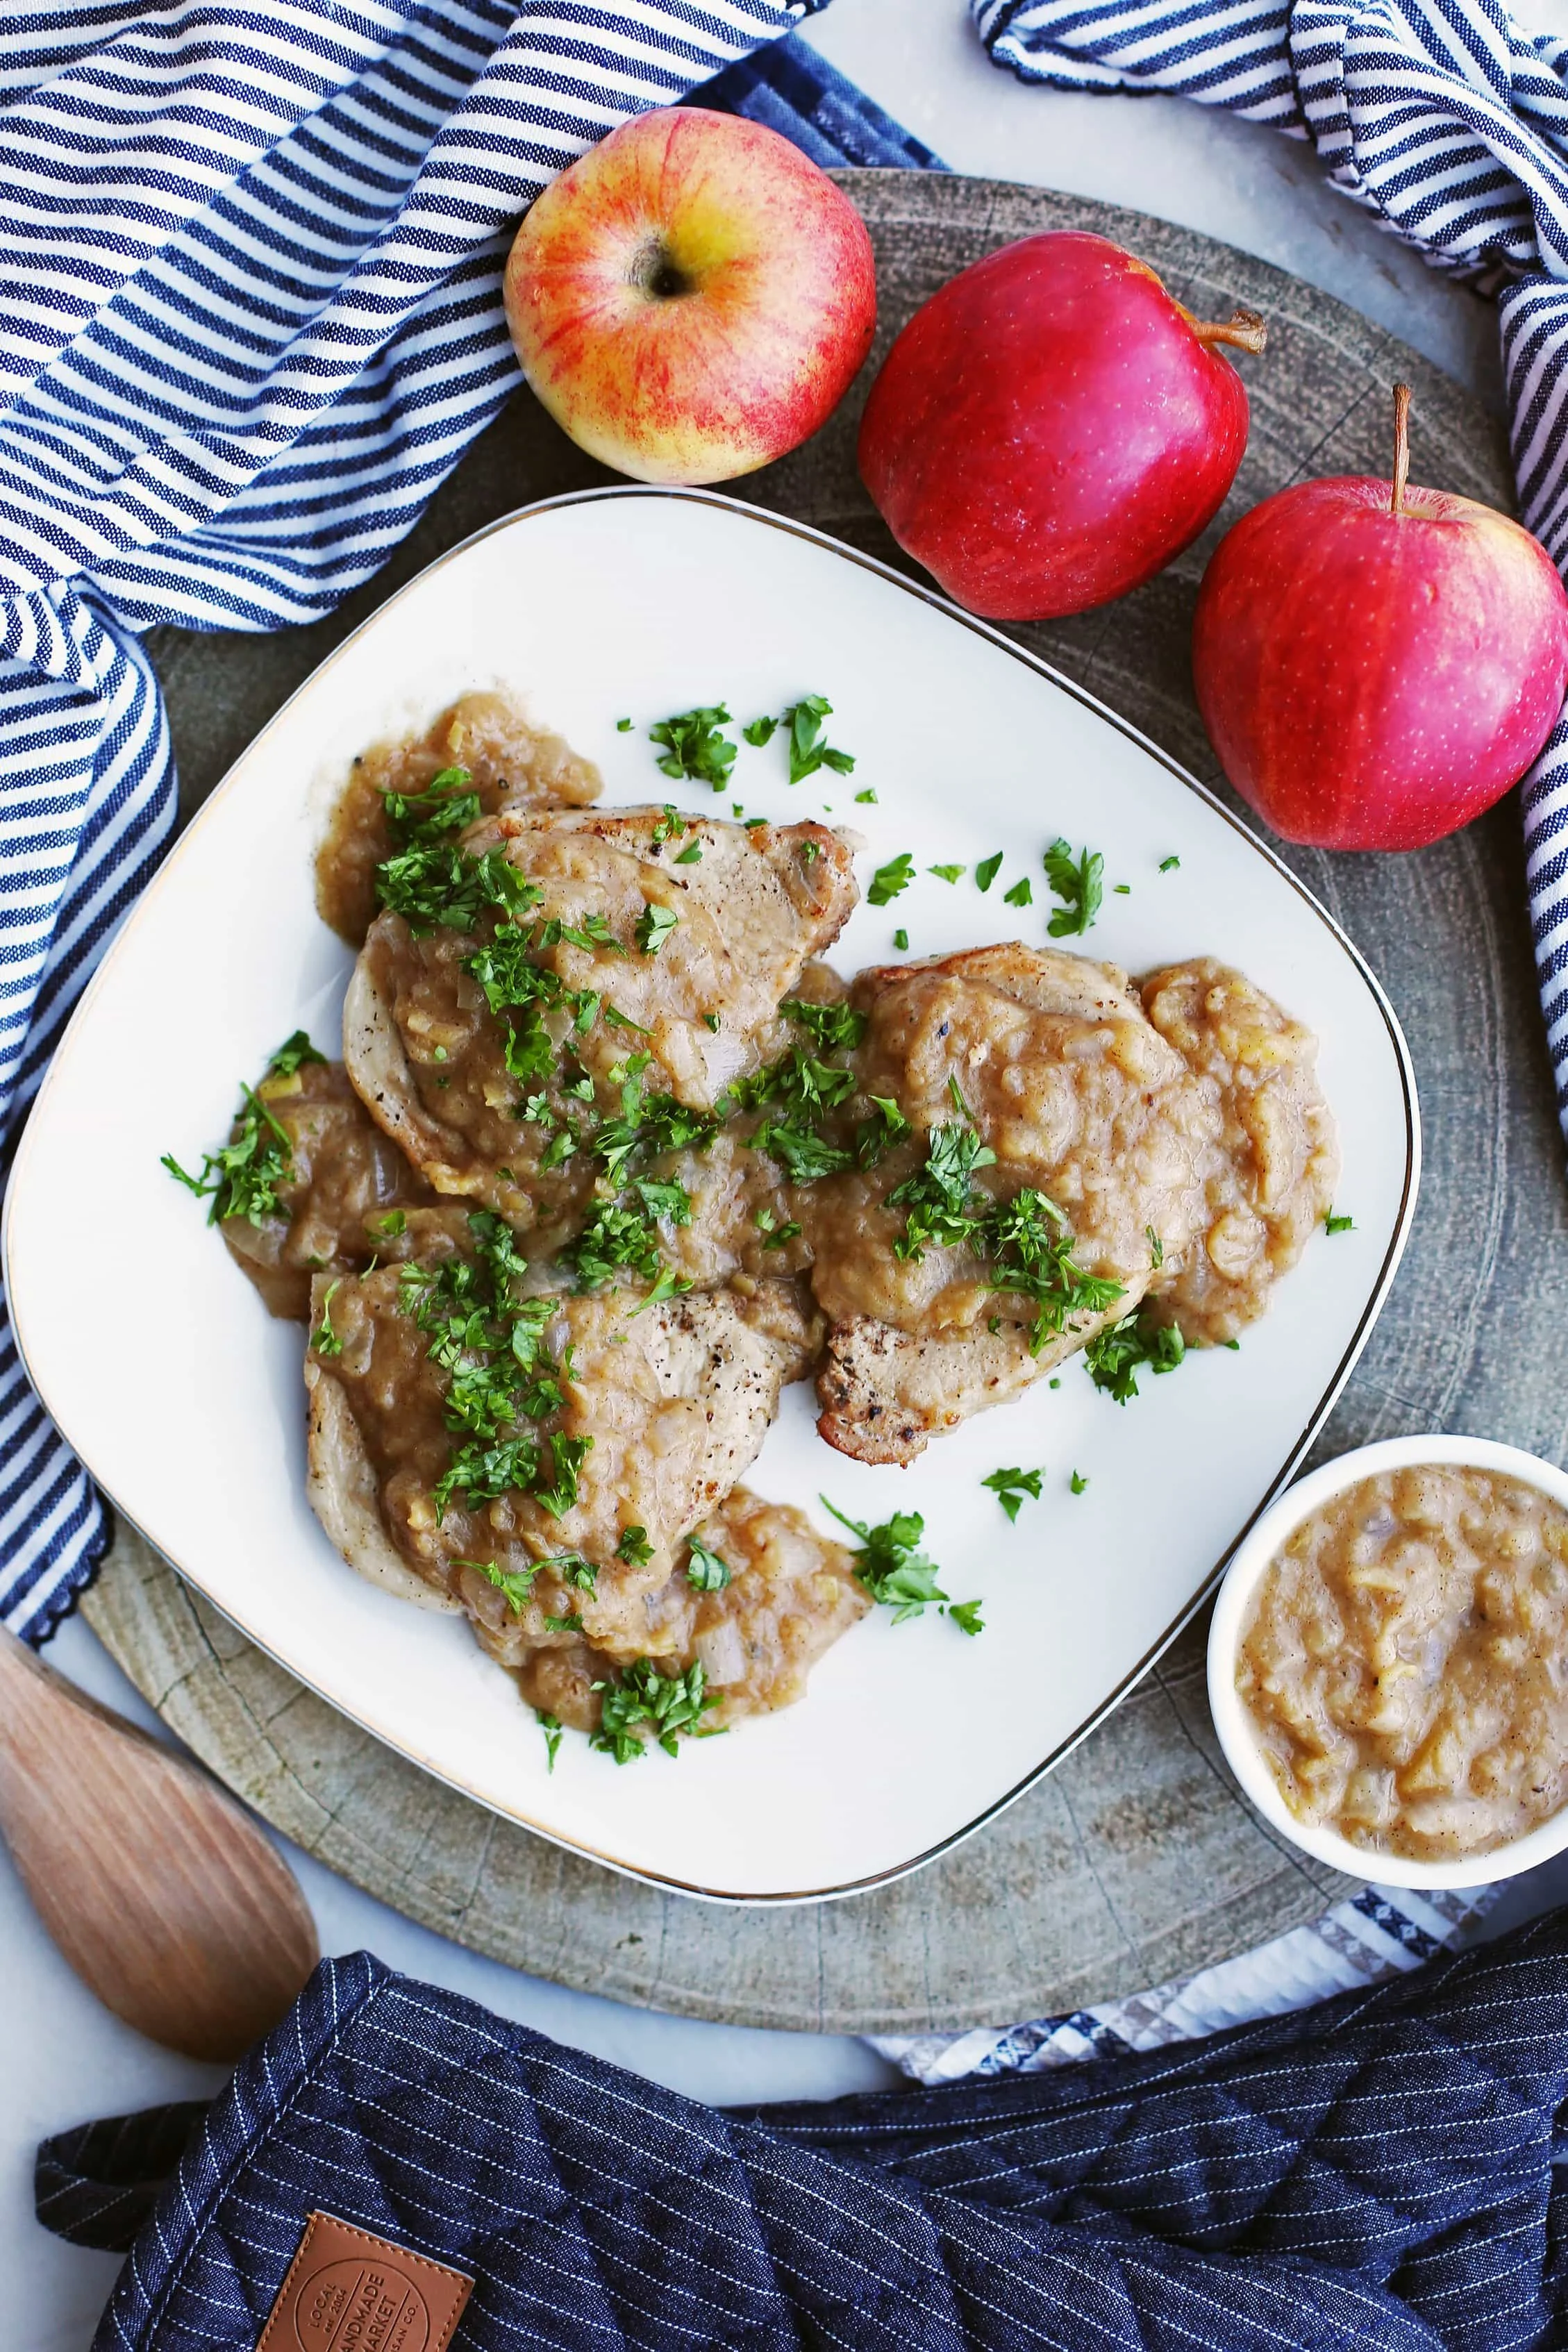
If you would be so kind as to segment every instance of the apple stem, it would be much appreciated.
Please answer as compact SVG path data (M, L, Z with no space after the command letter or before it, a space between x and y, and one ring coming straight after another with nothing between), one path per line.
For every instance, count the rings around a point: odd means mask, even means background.
M1409 468L1408 423L1411 402L1411 389L1407 383L1395 383L1393 392L1394 424L1394 455L1390 512L1396 517L1405 512L1404 501Z
M1197 339L1206 347L1216 344L1228 344L1258 355L1265 350L1268 331L1265 320L1257 312L1238 306L1226 322L1204 321L1184 311Z

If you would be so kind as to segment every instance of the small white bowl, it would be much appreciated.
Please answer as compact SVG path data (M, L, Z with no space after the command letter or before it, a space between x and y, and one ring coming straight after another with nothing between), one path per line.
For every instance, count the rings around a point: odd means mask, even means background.
M1292 1844L1348 1875L1398 1886L1438 1888L1472 1886L1512 1877L1568 1849L1568 1804L1528 1832L1490 1851L1450 1861L1428 1862L1357 1845L1328 1828L1300 1821L1286 1805L1235 1685L1236 1661L1243 1622L1259 1580L1283 1545L1312 1511L1368 1476L1426 1464L1454 1465L1513 1476L1568 1508L1568 1473L1526 1452L1504 1444L1463 1436L1430 1435L1390 1439L1357 1449L1326 1464L1289 1488L1258 1520L1236 1553L1219 1589L1208 1643L1207 1680L1211 1712L1224 1753L1242 1790L1265 1820Z

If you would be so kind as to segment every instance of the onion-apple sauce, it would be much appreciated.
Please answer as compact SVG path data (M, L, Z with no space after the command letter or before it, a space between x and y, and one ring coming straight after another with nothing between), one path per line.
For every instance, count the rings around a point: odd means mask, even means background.
M1510 1476L1448 1465L1424 1465L1363 1479L1312 1513L1287 1540L1262 1579L1239 1642L1235 1682L1256 1736L1290 1811L1365 1849L1431 1861L1485 1855L1559 1811L1568 1794L1568 1512L1536 1488Z

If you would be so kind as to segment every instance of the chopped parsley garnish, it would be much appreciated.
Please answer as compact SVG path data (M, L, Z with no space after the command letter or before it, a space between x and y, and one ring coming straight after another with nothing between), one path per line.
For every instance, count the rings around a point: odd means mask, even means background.
M384 802L395 853L376 868L375 886L380 905L402 917L416 934L444 927L472 933L487 908L514 919L537 903L541 892L511 866L502 848L492 848L476 857L463 848L457 835L481 816L480 802L465 770L444 770L420 795L387 793Z
M721 1591L731 1583L732 1571L723 1558L693 1537L689 1539L686 1573L689 1584L695 1590L702 1591Z
M1004 861L1004 853L998 852L978 862L974 868L974 880L977 887L983 893L988 892L999 871Z
M453 1561L454 1567L474 1570L482 1575L501 1592L515 1613L521 1617L531 1597L538 1569L532 1566L515 1572L503 1571L494 1561L468 1560Z
M802 1227L798 1221L789 1220L780 1225L773 1210L764 1206L757 1212L753 1223L763 1237L763 1246L765 1252L781 1248L801 1234Z
M342 1286L341 1278L336 1278L327 1287L322 1298L321 1322L311 1333L309 1344L311 1350L318 1356L330 1359L342 1354L342 1341L332 1327L331 1317L331 1300Z
M867 894L868 903L874 906L882 906L889 903L907 887L913 877L914 863L911 853L904 851L875 871Z
M543 1617L543 1625L548 1632L574 1634L583 1632L583 1620L574 1612L561 1616L547 1614Z
M1173 1371L1184 1360L1186 1346L1177 1327L1160 1323L1142 1307L1095 1335L1085 1349L1085 1362L1094 1385L1122 1406L1140 1393L1135 1374L1145 1367L1157 1375Z
M1013 907L1021 908L1032 906L1033 902L1032 884L1026 876L1016 883L1004 895L1004 903Z
M980 1614L983 1603L976 1600L959 1604L950 1604L945 1612L951 1622L954 1622L965 1635L975 1636L984 1632L984 1622Z
M650 901L646 903L643 914L638 918L635 929L637 944L644 954L655 955L679 923L679 915L674 908Z
M1158 871L1164 873L1178 869L1181 863L1179 856L1171 855L1160 861Z
M896 1257L918 1264L928 1245L952 1246L977 1240L981 1221L971 1209L971 1181L975 1170L994 1164L996 1155L965 1120L942 1125L930 1133L923 1167L888 1193L888 1205L906 1207L905 1230L893 1244Z
M627 717L619 718L615 723L616 731L621 732L626 732L631 731L634 724L633 719Z
M738 746L720 730L732 721L724 704L697 708L658 722L648 730L650 740L665 750L657 765L667 775L709 783L717 793L727 789Z
M780 722L773 716L763 716L748 723L742 730L744 740L754 748L763 748L770 742Z
M789 784L795 785L826 767L839 774L849 774L857 764L853 756L826 743L823 739L823 720L832 714L833 705L823 696L808 695L785 709L782 722L789 730Z
M1146 1225L1145 1232L1150 1249L1152 1266L1157 1271L1163 1267L1164 1253L1163 1240L1152 1225Z
M869 1097L873 1107L872 1114L858 1125L856 1160L863 1170L876 1165L894 1145L904 1139L911 1131L910 1125L893 1098L873 1096Z
M933 875L950 885L955 885L967 870L966 866L952 864L941 864L931 866L928 870Z
M1353 1217L1346 1214L1337 1214L1331 1207L1324 1219L1325 1233L1330 1235L1354 1230Z
M646 1207L600 1198L581 1230L562 1252L563 1261L572 1268L582 1289L595 1292L627 1273L650 1285L658 1280L664 1265L657 1233Z
M654 1558L654 1549L647 1538L646 1528L637 1523L624 1528L616 1547L616 1556L628 1565L638 1568L648 1565Z
M981 1480L984 1487L994 1493L1010 1522L1016 1524L1022 1501L1026 1498L1040 1499L1044 1469L999 1468Z
M1123 883L1113 886L1113 891L1115 895L1131 895L1131 886Z
M1008 1202L997 1202L973 1192L973 1174L995 1160L966 1115L929 1133L925 1164L888 1195L888 1204L906 1208L905 1230L892 1244L896 1256L917 1263L928 1246L966 1246L989 1264L988 1283L993 1291L1018 1293L1036 1308L1031 1347L1035 1354L1081 1316L1100 1313L1122 1295L1123 1285L1082 1272L1072 1257L1073 1238L1068 1219L1055 1202L1035 1188L1024 1187ZM959 1107L963 1102L953 1080L949 1087Z
M785 999L781 1008L791 1020L805 1030L820 1049L826 1051L837 1049L853 1050L863 1041L869 1016L845 1003L814 1003L800 1000Z
M563 1727L558 1717L549 1712L535 1710L536 1719L544 1737L547 1749L547 1770L552 1774L563 1735ZM624 730L629 728L631 721L620 722Z
M679 1735L698 1734L702 1716L719 1702L719 1695L707 1691L704 1668L699 1661L677 1675L665 1675L652 1660L639 1659L628 1667L619 1682L595 1684L603 1694L601 1727L590 1737L591 1747L612 1755L619 1766L640 1759L652 1739L671 1757L677 1755Z
M780 1161L795 1182L811 1182L842 1171L852 1164L850 1152L828 1143L823 1137L789 1121L769 1120L757 1129L752 1144Z
M878 795L874 788L865 788L856 793L854 797L857 804L872 804L877 803Z
M438 1523L456 1492L471 1507L514 1490L531 1492L547 1511L559 1517L576 1502L579 1472L593 1440L544 1435L531 1426L563 1407L565 1369L544 1347L542 1335L556 1304L549 1297L518 1298L513 1285L527 1267L505 1223L489 1211L468 1213L475 1255L403 1268L398 1306L426 1337L428 1360L447 1377L443 1418L458 1442L433 1494Z
M893 945L897 950L907 951L909 948L909 937L906 929L900 928L893 933Z
M198 1198L210 1198L208 1223L241 1216L256 1227L283 1210L278 1189L292 1173L292 1145L288 1132L268 1107L266 1097L273 1081L294 1079L304 1063L324 1061L303 1031L296 1031L270 1058L258 1088L241 1084L241 1102L234 1119L232 1139L214 1153L205 1153L200 1174L190 1176L170 1154L163 1155L160 1164Z
M377 1239L389 1240L401 1237L406 1230L406 1215L402 1209L394 1209L378 1217L366 1219L366 1231Z
M563 1584L592 1593L596 1591L597 1567L581 1552L568 1551L542 1559L538 1564L539 1572L552 1576Z
M923 1516L913 1512L895 1514L888 1521L873 1528L849 1518L824 1496L819 1498L833 1517L860 1538L861 1549L853 1554L854 1571L877 1602L894 1608L894 1623L921 1615L928 1605L947 1602L948 1597L936 1581L942 1570L919 1549L924 1532Z
M1064 902L1048 919L1047 932L1053 938L1085 934L1091 928L1103 900L1103 855L1085 848L1075 861L1067 840L1059 838L1043 853L1043 864L1052 893Z
M693 865L701 861L703 855L702 847L700 842L693 842L677 855L672 862L680 865Z
M1076 1470L1072 1472L1069 1483L1070 1492L1075 1496L1079 1496L1086 1492L1089 1480Z

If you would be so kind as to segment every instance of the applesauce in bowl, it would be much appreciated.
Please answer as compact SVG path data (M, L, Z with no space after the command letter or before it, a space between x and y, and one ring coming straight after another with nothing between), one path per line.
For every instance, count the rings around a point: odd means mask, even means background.
M1343 1870L1402 1885L1458 1885L1513 1874L1568 1845L1568 1475L1519 1450L1472 1438L1399 1438L1363 1449L1310 1475L1264 1514L1232 1562L1216 1608L1208 1656L1211 1706L1228 1761L1259 1810L1299 1845Z

